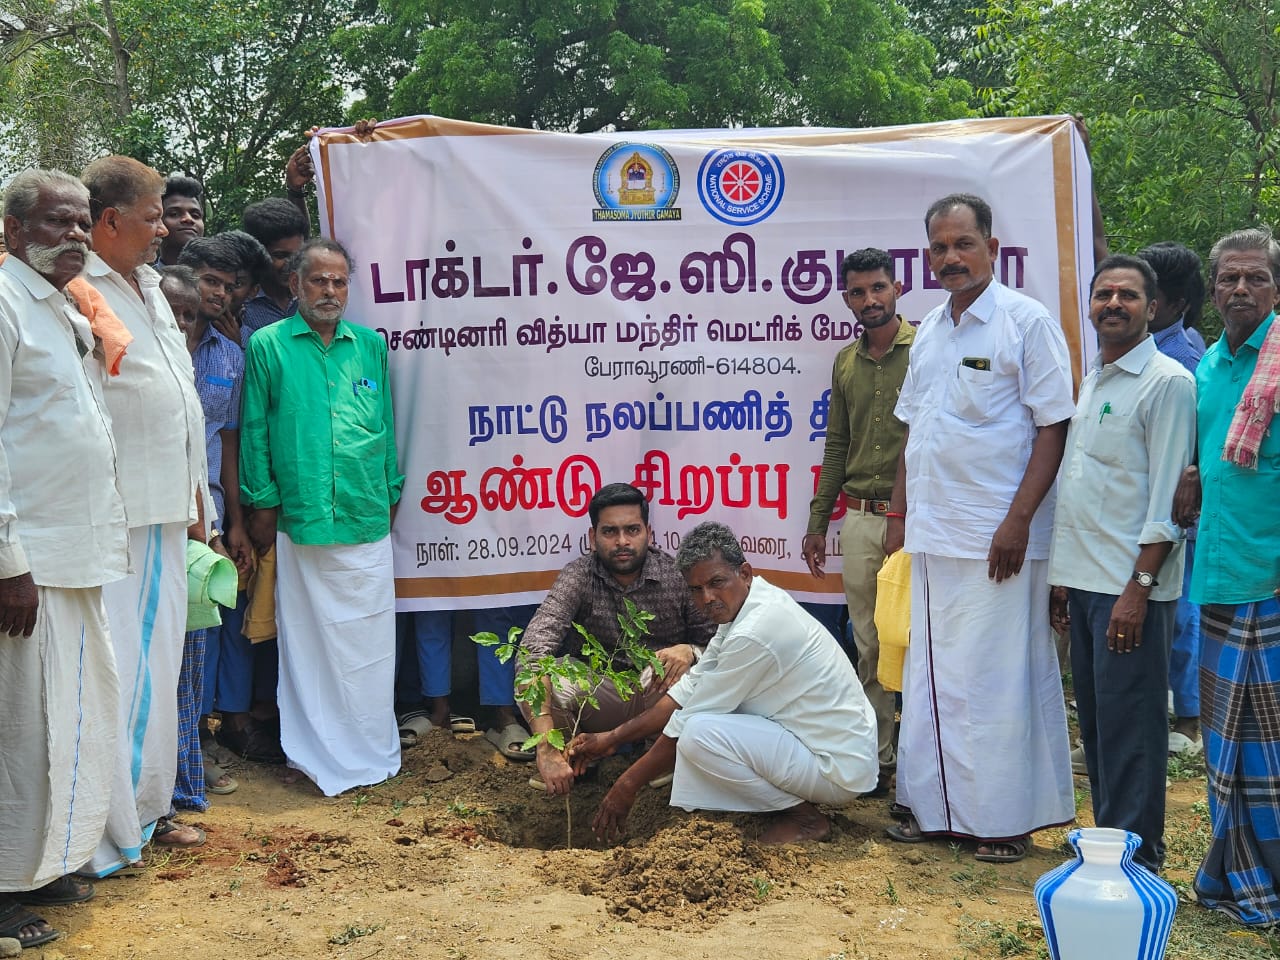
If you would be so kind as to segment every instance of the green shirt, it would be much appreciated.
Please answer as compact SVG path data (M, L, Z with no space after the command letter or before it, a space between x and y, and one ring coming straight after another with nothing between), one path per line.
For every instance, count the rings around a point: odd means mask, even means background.
M1255 370L1259 349L1276 318L1273 312L1232 355L1224 333L1206 352L1196 370L1199 465L1202 487L1201 517L1189 592L1190 601L1202 604L1241 604L1270 598L1280 583L1280 432L1275 421L1262 442L1256 469L1246 469L1221 459L1227 432L1240 399Z
M298 314L257 331L247 345L241 417L241 487L244 503L255 507L279 509L279 528L298 544L319 545L377 542L389 533L389 507L399 499L405 477L398 470L386 343L378 333L340 320L328 347Z
M807 533L826 534L837 494L842 489L847 495L861 499L888 499L891 493L907 428L893 413L907 372L910 347L917 330L899 316L900 328L889 350L877 361L868 353L866 333L839 352L834 363L824 453L817 489L811 504Z

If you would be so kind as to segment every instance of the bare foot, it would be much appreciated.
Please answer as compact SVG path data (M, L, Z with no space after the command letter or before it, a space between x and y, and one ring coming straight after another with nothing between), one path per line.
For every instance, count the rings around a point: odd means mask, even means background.
M301 771L286 766L282 770L280 777L280 782L287 786L293 785L305 778Z
M764 845L773 845L822 840L830 834L831 828L829 819L815 806L808 802L803 802L777 815L769 828L759 837L759 842Z
M205 844L206 836L203 830L193 825L179 823L167 818L161 818L158 822L152 836L152 842L157 846L181 848L199 846Z

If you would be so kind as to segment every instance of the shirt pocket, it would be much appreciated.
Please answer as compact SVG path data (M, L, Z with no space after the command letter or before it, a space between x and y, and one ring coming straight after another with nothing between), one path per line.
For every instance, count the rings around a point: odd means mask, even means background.
M202 408L207 424L223 425L234 420L230 408L233 381L229 378L206 374L202 378L197 392L200 398Z
M1087 452L1095 459L1103 463L1114 465L1124 465L1133 457L1133 448L1131 440L1132 416L1107 413L1101 420L1091 439ZM1128 464L1136 469L1140 465Z
M956 375L951 379L948 398L951 410L957 417L975 423L984 423L991 419L993 406L993 390L995 382L995 373L991 370L981 370L961 365L957 369Z

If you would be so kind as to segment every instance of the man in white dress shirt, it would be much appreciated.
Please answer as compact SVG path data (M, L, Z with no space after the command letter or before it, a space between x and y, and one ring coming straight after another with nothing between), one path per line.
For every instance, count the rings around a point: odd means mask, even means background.
M133 570L127 579L108 586L104 593L121 683L120 712L121 735L108 829L89 869L102 876L138 860L145 838L169 846L193 846L203 841L198 828L168 822L173 795L177 760L177 687L185 629L187 596L185 555L188 526L196 521L196 492L205 472L203 415L186 342L159 287L159 276L152 267L159 241L166 235L161 198L164 180L155 170L125 156L106 156L91 163L81 176L89 190L93 227L87 277L133 336L121 373L107 384L106 397L118 450L120 484L128 520Z
M91 856L106 823L116 741L117 679L102 598L102 583L124 577L128 563L124 507L116 483L116 459L90 327L63 290L87 263L90 218L87 192L79 181L58 171L28 170L15 177L5 193L4 230L11 253L0 267L0 932L16 938L27 948L58 936L45 921L22 907L88 899L94 887L69 876Z
M654 746L623 773L603 800L592 826L604 838L620 834L640 786L675 769L670 804L686 809L776 813L773 822L760 837L761 843L776 844L822 839L830 833L830 822L816 804L842 805L875 788L879 768L876 718L850 662L829 632L782 590L753 574L732 531L723 524L706 521L683 537L676 560L696 603L719 628L700 659L652 708L606 733L578 735L569 749L576 768L592 759L612 754L618 746L657 735Z
M915 843L933 834L977 840L977 860L1008 863L1026 856L1031 831L1073 820L1074 805L1064 702L1048 616L1047 565L1054 481L1063 452L1068 421L1075 411L1070 364L1063 331L1043 305L996 282L992 271L1000 242L992 235L992 212L985 200L970 194L953 194L934 203L925 216L931 270L951 296L923 319L912 349L908 372L895 413L909 428L888 515L886 552L903 545L912 556L912 638L905 669L897 787L897 802L911 812L888 832L893 840Z
M1090 285L1090 320L1097 331L1100 351L1081 386L1077 412L1071 423L1059 482L1049 569L1054 626L1070 628L1072 671L1096 826L1130 830L1144 839L1134 859L1157 873L1163 862L1169 661L1177 604L1183 583L1184 533L1171 519L1174 495L1182 470L1192 461L1196 434L1196 395L1194 378L1181 363L1161 353L1147 327L1156 309L1157 277L1145 259L1116 254L1101 261Z

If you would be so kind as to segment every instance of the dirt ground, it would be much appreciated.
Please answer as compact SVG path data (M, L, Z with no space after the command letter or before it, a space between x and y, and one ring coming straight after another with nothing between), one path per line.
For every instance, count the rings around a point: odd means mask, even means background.
M624 760L606 762L597 782L579 784L573 795L574 847L567 851L565 805L528 787L529 765L507 763L479 734L455 737L435 731L405 754L404 771L387 783L329 799L307 782L282 785L279 769L244 763L233 768L240 791L213 799L208 813L183 817L207 830L207 844L190 854L153 850L139 875L102 880L90 904L43 911L67 936L23 957L70 958L348 958L352 960L625 957L629 960L943 958L1046 955L1030 889L1038 876L1064 860L1062 829L1038 833L1032 857L1014 866L976 863L972 846L937 842L903 847L883 837L889 821L885 800L862 800L832 814L836 825L831 842L765 849L753 841L761 821L750 817L690 815L667 806L668 790L644 790L631 817L629 841L608 849L591 840L590 816ZM1267 941L1189 903L1181 905L1170 958L1273 956ZM1207 837L1203 778L1174 781L1169 796L1169 879L1185 892ZM1088 822L1087 783L1078 778L1078 806Z

